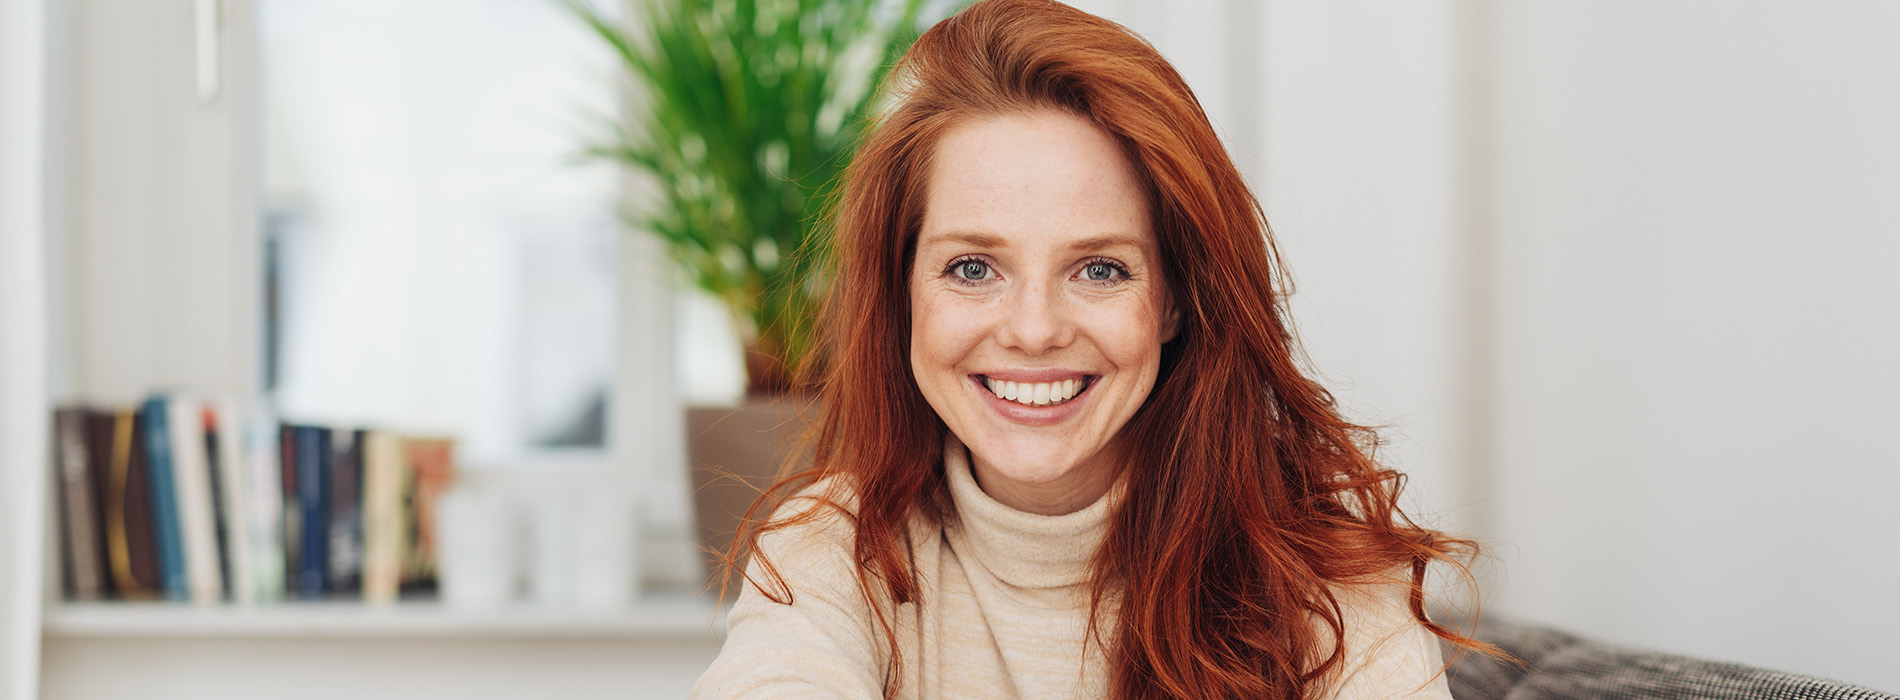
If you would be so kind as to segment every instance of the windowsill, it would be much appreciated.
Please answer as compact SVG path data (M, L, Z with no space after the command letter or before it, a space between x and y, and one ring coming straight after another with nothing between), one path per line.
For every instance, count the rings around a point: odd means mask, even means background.
M109 638L127 639L236 638L271 639L590 639L636 641L713 641L724 637L724 612L708 600L682 591L653 591L621 609L549 608L525 603L483 610L456 609L434 601L407 601L383 607L348 601L287 603L249 608L232 605L204 606L167 602L66 602L49 604L43 614L44 636L56 639Z

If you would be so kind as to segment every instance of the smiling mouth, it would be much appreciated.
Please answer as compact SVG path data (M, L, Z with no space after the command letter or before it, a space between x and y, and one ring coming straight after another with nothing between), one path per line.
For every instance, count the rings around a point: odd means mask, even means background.
M1094 378L1090 376L1046 383L1015 382L983 376L981 382L991 393L999 398L1027 406L1040 407L1059 405L1070 401L1085 391L1093 382Z

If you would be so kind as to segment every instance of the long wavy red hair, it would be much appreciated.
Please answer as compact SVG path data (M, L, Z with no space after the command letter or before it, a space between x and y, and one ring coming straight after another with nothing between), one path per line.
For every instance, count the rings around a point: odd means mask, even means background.
M948 130L975 118L1037 110L1059 110L1086 118L1120 142L1146 187L1167 281L1182 314L1181 331L1165 348L1160 376L1145 404L1117 436L1127 488L1094 564L1093 601L1119 596L1113 630L1097 630L1111 658L1110 687L1115 698L1301 698L1311 696L1340 662L1343 619L1333 588L1409 573L1411 613L1429 630L1461 646L1480 646L1426 618L1422 583L1429 563L1469 552L1471 543L1413 525L1397 505L1404 478L1373 460L1374 433L1343 419L1327 391L1301 371L1288 321L1280 266L1261 210L1187 85L1150 44L1113 23L1048 0L982 0L924 33L886 80L883 106L849 168L835 207L834 282L822 328L828 355L818 382L825 410L813 433L813 467L786 477L755 504L733 552L758 555L757 536L797 521L762 518L781 497L816 479L834 476L832 503L851 503L861 592L872 601L915 602L920 591L908 561L907 524L914 518L953 518L941 459L946 427L923 398L910 372L909 276L935 146ZM873 604L894 659L898 647L891 621ZM762 593L786 603L787 588L755 580Z

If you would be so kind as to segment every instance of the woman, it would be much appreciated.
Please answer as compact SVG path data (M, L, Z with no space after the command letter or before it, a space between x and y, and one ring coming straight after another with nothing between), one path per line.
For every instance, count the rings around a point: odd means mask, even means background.
M1411 525L1396 506L1401 477L1371 461L1369 431L1342 421L1326 392L1298 370L1263 217L1184 81L1150 46L1116 25L1047 0L983 0L925 33L891 74L885 107L850 167L836 215L837 275L826 324L831 352L813 470L779 484L779 492L805 486L753 532L748 580L730 613L727 647L696 688L697 697L1447 698L1437 641L1469 642L1425 619L1421 586L1426 566L1467 544Z

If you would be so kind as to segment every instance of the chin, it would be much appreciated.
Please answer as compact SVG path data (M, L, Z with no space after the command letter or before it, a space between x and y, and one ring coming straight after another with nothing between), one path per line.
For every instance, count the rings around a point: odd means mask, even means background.
M1085 459L1084 455L1077 454L1072 444L1052 444L1044 440L1031 440L1021 441L1004 438L976 443L966 442L974 458L986 464L1000 476L1016 483L1043 485L1057 482L1078 471Z

